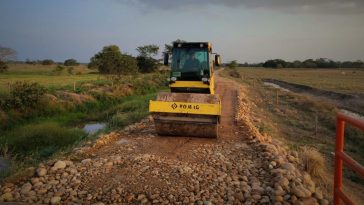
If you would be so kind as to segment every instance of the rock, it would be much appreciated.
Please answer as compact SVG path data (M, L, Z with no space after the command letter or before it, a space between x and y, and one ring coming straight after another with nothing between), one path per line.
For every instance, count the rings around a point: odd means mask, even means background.
M323 199L323 195L321 190L317 188L314 194L315 197L320 200Z
M8 202L13 200L13 195L9 192L4 194L0 197L5 201Z
M67 161L64 161L68 167L73 165L73 162L69 160L65 160Z
M263 196L261 200L260 199L260 204L263 204L271 202L270 201L269 197L267 196Z
M106 166L104 167L108 169L112 168L113 164L113 162L108 162L103 166Z
M212 202L208 201L204 201L204 203L202 204L207 205L212 205Z
M61 200L61 197L57 196L55 196L51 198L50 203L53 204L59 204Z
M22 187L21 189L21 193L24 194L28 194L28 192L32 189L32 185L29 183L25 183Z
M88 163L92 161L90 158L88 158L81 161L82 164Z
M46 175L47 173L47 169L46 169L42 167L41 167L36 170L37 176L40 176L41 177Z
M275 201L278 202L283 202L284 200L282 196L275 196Z
M65 162L60 160L58 161L53 165L52 169L54 170L63 169L67 166Z
M31 182L33 185L38 183L39 182L39 178L35 177L36 178L32 178L31 181Z
M313 198L306 198L304 199L303 199L296 201L295 205L318 205L317 201Z
M281 187L283 187L287 188L289 184L289 180L287 178L283 177L281 178L280 178L278 182Z
M283 163L281 166L282 168L291 172L294 172L296 168L295 167L292 163L290 163L286 162L288 163Z
M143 194L139 194L137 198L138 201L141 201L145 198L147 197Z
M251 197L257 201L260 199L261 199L261 195L257 194L255 194Z
M322 199L319 201L320 205L329 205L329 201L325 199Z
M300 198L303 198L310 197L312 193L302 185L298 185L298 186L293 185L291 190L293 194Z
M234 197L240 201L241 202L245 201L244 200L244 196L242 192L238 192L240 193L236 193L235 192Z

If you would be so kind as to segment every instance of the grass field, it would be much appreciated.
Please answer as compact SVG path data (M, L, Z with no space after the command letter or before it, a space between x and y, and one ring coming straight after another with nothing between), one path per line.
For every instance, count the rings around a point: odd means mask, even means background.
M327 90L346 93L357 93L364 94L364 69L291 69L287 68L283 69L257 68L247 68L241 67L236 69L245 81L270 78L285 81L309 86L322 89Z
M88 69L86 65L73 66L72 75L68 71L69 67L64 67L64 70L60 71L57 70L57 65L39 65L17 64L10 64L8 71L4 73L0 73L0 93L7 92L9 89L9 83L14 83L12 82L19 81L36 82L49 89L58 89L66 87L73 88L74 83L78 84L82 82L99 80L104 78L94 71Z
M257 106L252 108L252 114L255 118L255 125L261 132L269 135L276 140L282 141L287 145L290 150L299 151L307 147L312 147L316 149L323 155L327 162L328 178L328 183L332 182L333 176L335 137L335 117L336 113L339 109L333 104L328 101L292 92L286 92L263 84L262 79L270 78L319 88L338 92L355 93L363 93L364 87L364 71L356 70L347 70L343 71L334 69L320 69L316 70L310 69L274 69L252 68L236 68L241 76L231 77L231 70L228 69L224 70L223 75L233 79L247 87L249 100ZM364 165L364 133L347 125L345 132L345 151L356 160L360 163ZM351 190L357 190L364 191L364 181L357 175L345 168L345 173L347 184ZM364 202L364 196L356 195L356 201ZM332 194L331 185L327 188ZM342 74L342 72L351 74Z

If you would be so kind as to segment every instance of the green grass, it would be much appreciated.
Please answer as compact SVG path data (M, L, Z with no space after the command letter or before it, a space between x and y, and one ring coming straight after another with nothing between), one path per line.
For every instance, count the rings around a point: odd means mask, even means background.
M0 73L0 93L8 92L9 88L9 84L19 81L36 82L45 87L49 89L54 90L66 87L73 88L74 83L76 83L76 86L83 82L106 80L103 76L101 76L93 71L88 69L83 65L78 66L74 66L74 70L73 73L82 73L79 75L72 75L67 72L68 67L65 67L64 72L61 73L55 72L57 65L46 66L40 65L14 64L10 64L8 71L4 73Z
M21 156L25 156L28 154L36 153L40 158L47 157L53 154L57 150L71 145L85 137L86 135L83 131L77 128L71 128L63 126L55 122L48 122L44 121L44 122L28 124L23 126L20 126L10 132L7 133L0 138L0 144L8 146L9 152L14 153Z
M124 76L118 81L111 82L108 77L101 77L97 74L93 74L85 68L75 68L75 70L83 70L84 74L80 75L70 75L67 70L60 75L54 75L55 66L11 65L10 70L4 74L0 74L0 95L7 95L7 83L12 83L18 81L30 81L39 83L47 88L47 93L56 95L57 91L63 91L79 93L86 95L92 95L96 100L76 104L71 101L64 102L64 100L55 102L51 101L41 102L37 107L23 111L12 109L4 109L7 118L6 123L1 125L0 136L0 150L3 156L10 160L10 171L4 173L0 173L0 180L20 170L24 170L26 167L33 166L42 161L62 153L67 154L73 146L84 140L93 140L97 135L88 136L79 128L88 122L106 122L108 125L104 132L121 128L132 123L139 121L148 115L148 103L150 99L154 99L158 91L166 88L165 80L167 75L162 73L140 74L132 76ZM73 82L79 82L77 91L73 91ZM95 94L92 90L96 88L102 90Z
M309 86L321 89L339 92L348 93L359 93L364 94L364 69L298 69L293 69L287 68L281 69L259 68L237 68L238 72L240 73L241 77L245 81L252 83L253 80L258 80L270 78Z

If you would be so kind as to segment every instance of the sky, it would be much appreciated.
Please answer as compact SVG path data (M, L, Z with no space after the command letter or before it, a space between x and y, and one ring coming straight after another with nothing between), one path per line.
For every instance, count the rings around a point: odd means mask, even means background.
M196 42L201 41L208 41L212 43L214 52L219 53L222 57L224 63L233 60L252 63L260 62L270 59L280 58L286 60L302 60L310 58L316 59L320 57L343 61L348 60L364 60L364 0L206 0L61 0L0 0L0 45L16 49L18 60L52 59L61 62L69 58L74 58L81 62L89 62L90 58L105 46L113 44L118 45L122 52L137 56L136 47L149 44L160 44L162 52L165 43L169 43L177 39Z

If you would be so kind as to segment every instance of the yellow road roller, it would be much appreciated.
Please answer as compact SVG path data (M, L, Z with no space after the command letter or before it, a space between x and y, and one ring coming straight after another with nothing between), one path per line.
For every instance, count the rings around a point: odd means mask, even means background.
M170 78L168 77L170 92L161 92L157 95L157 99L149 101L149 111L153 118L157 134L163 136L210 137L215 139L218 135L218 125L221 112L221 101L219 96L215 94L214 77L214 67L220 65L221 60L219 55L212 52L212 45L208 42L174 42L172 49ZM164 65L169 65L170 58L169 53L164 53Z

